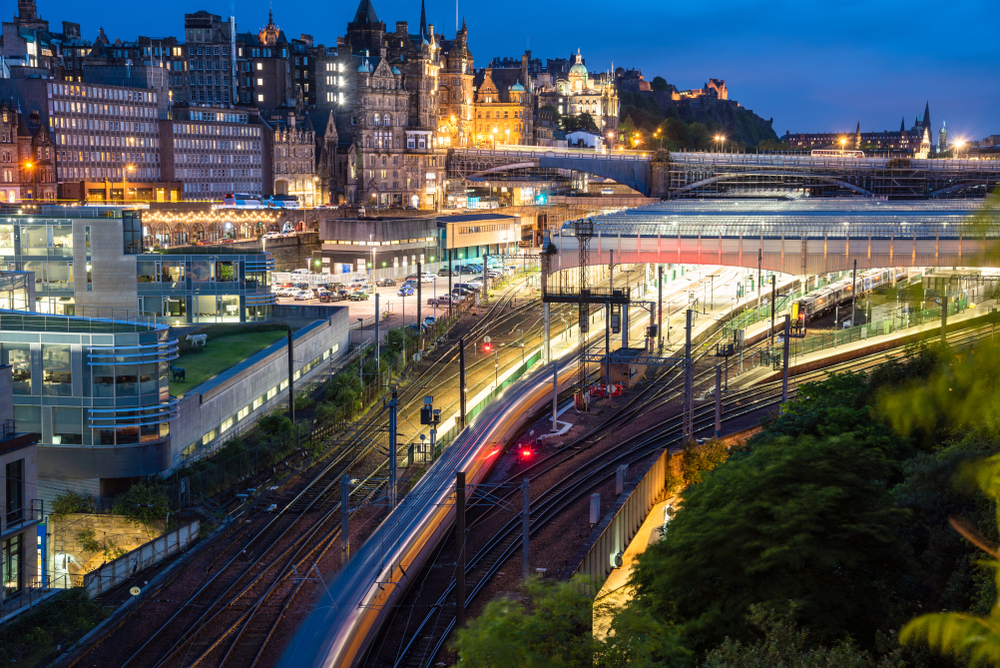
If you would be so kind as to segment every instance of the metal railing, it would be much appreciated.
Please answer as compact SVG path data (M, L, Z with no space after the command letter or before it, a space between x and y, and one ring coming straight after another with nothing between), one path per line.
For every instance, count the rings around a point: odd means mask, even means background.
M76 305L77 314L72 316L37 313L0 309L0 329L7 331L34 331L76 333L120 333L167 329L167 325L157 325L155 314L128 309Z

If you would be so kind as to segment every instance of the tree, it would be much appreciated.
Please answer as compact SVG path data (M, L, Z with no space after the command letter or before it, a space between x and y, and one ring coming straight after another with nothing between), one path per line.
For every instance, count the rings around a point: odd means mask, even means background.
M527 604L508 599L500 599L489 602L481 615L470 621L467 628L458 631L454 647L458 652L458 667L507 668L555 666L585 667L593 665L594 641L591 634L592 620L592 601L585 593L580 581L551 583L535 579L525 585Z
M600 132L593 117L588 113L584 112L575 116L562 116L562 128L567 132L584 131L598 133Z
M906 644L925 642L931 649L965 661L971 666L985 665L1000 666L1000 598L998 598L987 616L980 616L958 612L933 613L920 616L906 624L900 633L900 642ZM1000 455L994 455L973 465L963 466L962 477L975 482L979 489L996 505L997 521L1000 526ZM974 534L970 533L966 536L993 558L984 562L994 573L996 591L1000 591L1000 556L994 547L985 544Z
M660 76L655 76L651 83L651 89L654 91L669 91L670 87L666 80Z
M752 605L747 619L763 633L763 639L751 644L745 644L728 638L718 647L707 654L701 668L892 668L900 664L898 648L891 656L876 662L869 653L859 648L850 640L843 640L830 647L812 645L809 641L809 633L793 624L791 616L782 617L758 605Z
M666 623L678 624L687 645L700 652L717 645L727 636L744 642L755 635L743 617L752 603L781 612L796 603L802 624L821 641L834 641L851 636L868 645L887 614L885 592L901 578L907 567L896 532L906 514L892 505L886 483L893 473L893 465L877 443L848 436L765 438L736 453L686 493L683 507L671 522L669 533L640 556L633 574L637 606Z
M164 518L169 510L169 500L162 485L150 482L140 482L133 485L127 490L116 497L113 506L113 513L122 516L134 526L145 529L149 535L154 520Z

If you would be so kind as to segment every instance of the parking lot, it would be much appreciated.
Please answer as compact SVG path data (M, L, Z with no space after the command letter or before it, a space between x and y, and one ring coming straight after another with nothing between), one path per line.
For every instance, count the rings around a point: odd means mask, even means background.
M377 293L381 315L387 326L392 327L416 323L418 314L418 302L415 289L412 295L402 296L399 292L404 281L398 280L395 285L382 287L372 286L375 290L368 292L362 288L354 290L348 285L343 286L349 295L365 291L369 298L356 301L349 298L330 302L323 302L308 290L309 297L297 299L293 297L277 296L278 303L284 305L312 305L327 304L348 307L352 323L359 319L368 319L375 315L375 295ZM436 316L448 313L448 304L429 305L428 300L438 298L448 294L448 276L434 276L432 280L427 280L420 284L421 293L420 318L430 315ZM463 272L452 277L452 286L483 278L481 273ZM465 301L478 302L478 296L474 294L465 296ZM282 286L276 285L272 287L276 291ZM337 276L331 275L331 284Z

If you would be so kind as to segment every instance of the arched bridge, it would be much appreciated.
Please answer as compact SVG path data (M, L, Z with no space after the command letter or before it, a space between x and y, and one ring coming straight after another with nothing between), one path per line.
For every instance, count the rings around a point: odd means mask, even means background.
M455 149L449 151L447 162L449 180L487 178L521 170L544 169L574 170L613 180L648 196L672 199L690 197L722 197L751 192L798 191L817 196L858 196L876 199L941 199L981 197L1000 183L1000 161L976 160L814 156L806 154L759 154L698 152L652 153L540 148L536 147L506 147L497 150Z
M856 260L858 269L888 267L1000 266L1000 225L996 214L974 201L885 202L828 198L791 201L665 202L593 218L593 236L589 242L588 265L660 263L705 264L757 268L759 258L763 269L804 276L852 269ZM549 240L556 251L551 263L552 272L580 266L579 244L571 221Z

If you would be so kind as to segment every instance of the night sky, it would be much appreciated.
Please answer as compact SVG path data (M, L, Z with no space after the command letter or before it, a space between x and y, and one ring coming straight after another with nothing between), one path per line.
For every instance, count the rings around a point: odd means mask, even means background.
M954 0L945 3L922 0L752 1L612 3L583 0L518 4L460 2L459 13L468 19L471 47L477 67L485 66L493 56L519 56L529 44L535 58L567 57L580 47L590 70L605 71L613 65L640 68L648 81L658 74L681 89L700 87L711 77L725 79L732 98L766 119L774 117L775 132L852 131L859 120L863 130L898 130L902 116L909 127L928 99L935 133L944 119L951 137L980 138L1000 131L999 41L991 33L1000 22L1000 1ZM183 34L183 14L204 9L223 16L235 14L240 32L257 31L267 21L267 0L131 3L125 11L113 11L113 5L82 4L68 0L38 0L39 11L58 31L60 20L81 22L84 38L93 39L101 25L111 39ZM318 43L333 44L355 12L357 2L356 1L275 3L275 21L289 38L310 32ZM372 0L380 19L392 30L396 20L408 20L414 32L419 22L419 0ZM455 3L427 0L428 21L450 38L455 34ZM499 10L515 7L530 9L531 15ZM16 3L6 2L12 16ZM108 8L99 19L99 6Z

